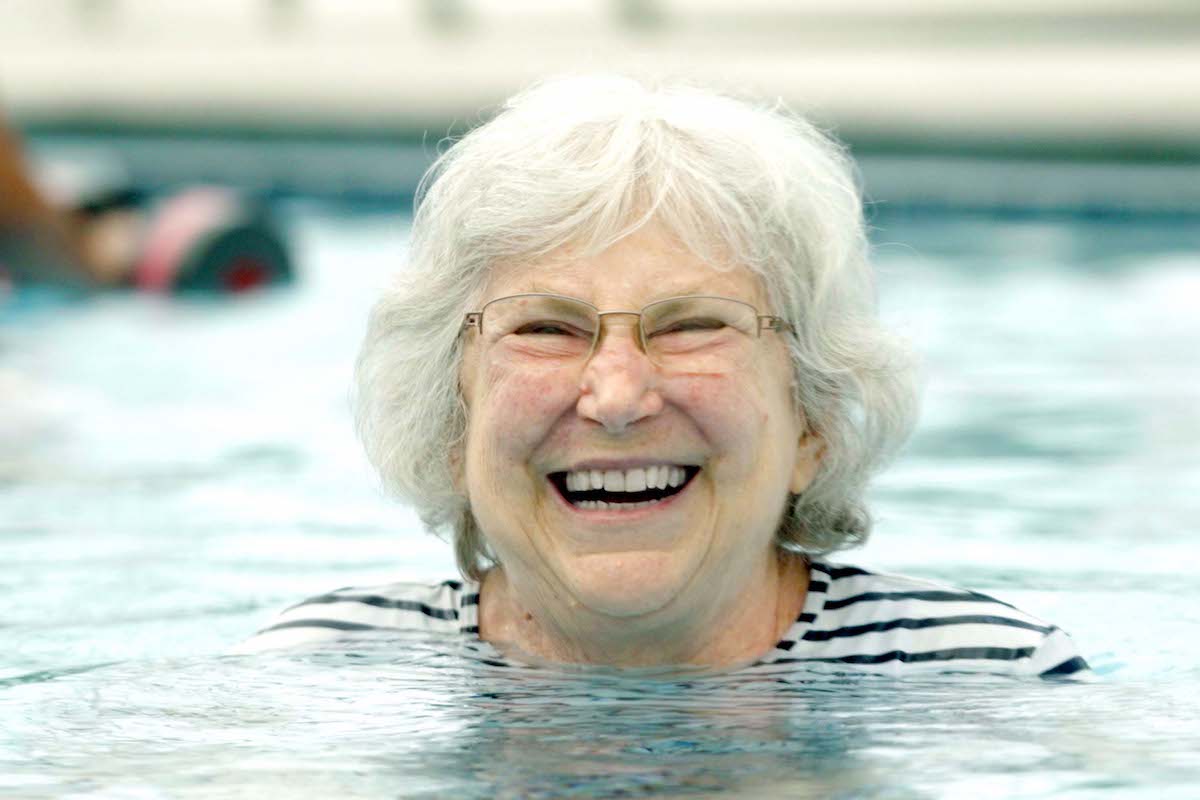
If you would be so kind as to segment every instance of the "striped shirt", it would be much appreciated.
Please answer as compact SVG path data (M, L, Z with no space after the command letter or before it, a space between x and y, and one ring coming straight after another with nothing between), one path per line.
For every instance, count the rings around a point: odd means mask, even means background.
M1089 670L1065 632L987 595L909 577L877 573L850 566L813 561L804 608L781 640L751 667L756 668L813 668L904 676L946 672L966 672L1016 675L1065 676ZM284 611L273 623L233 651L245 653L318 645L365 635L375 637L389 632L410 631L443 634L478 641L479 584L472 582L451 580L433 585L399 583L367 588L344 588L305 601Z

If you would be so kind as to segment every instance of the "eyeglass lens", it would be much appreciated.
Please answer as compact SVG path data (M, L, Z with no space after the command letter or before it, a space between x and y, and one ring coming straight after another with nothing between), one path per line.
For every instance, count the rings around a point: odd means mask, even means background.
M730 298L708 297L680 297L653 303L641 310L638 331L641 346L650 360L662 367L709 373L725 372L737 367L748 357L758 333L758 315L752 306ZM623 312L601 312L583 301L562 296L529 294L501 298L488 303L483 310L480 330L485 340L498 348L506 356L532 367L553 367L585 361L594 350L601 335L602 319L632 318Z

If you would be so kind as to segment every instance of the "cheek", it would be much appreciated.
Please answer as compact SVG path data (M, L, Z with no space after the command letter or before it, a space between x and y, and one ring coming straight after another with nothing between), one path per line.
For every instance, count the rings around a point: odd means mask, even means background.
M714 448L717 466L739 473L773 472L786 465L787 443L794 443L799 435L788 384L780 381L774 372L765 371L717 376L689 376L675 394L681 409L700 429L704 437Z
M509 369L500 364L483 365L474 383L475 389L469 405L470 438L474 443L493 451L506 461L523 461L531 449L545 438L552 425L573 402L570 382L559 375Z
M769 421L770 414L764 394L755 381L747 381L745 375L735 376L706 376L689 378L678 395L685 413L700 426L709 440L715 443L728 445L731 450L736 446L748 444L762 434Z

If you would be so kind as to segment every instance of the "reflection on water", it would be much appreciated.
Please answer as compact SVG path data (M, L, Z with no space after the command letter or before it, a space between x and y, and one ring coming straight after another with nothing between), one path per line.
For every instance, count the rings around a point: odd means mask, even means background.
M984 590L1066 627L1104 679L1097 685L957 677L925 683L823 674L648 677L597 672L490 668L446 641L410 640L342 653L236 658L217 656L286 604L334 586L450 576L449 548L420 532L411 513L381 498L353 440L345 402L352 359L375 288L403 259L403 233L389 220L297 208L291 216L307 280L295 291L224 304L179 304L123 295L65 307L0 307L0 637L0 794L22 797L299 796L528 797L738 794L771 797L1193 797L1200 780L1200 550L1194 536L1200 510L1200 230L1138 223L877 220L885 313L915 339L927 362L926 414L913 444L875 490L879 527L870 545L844 559Z
M24 794L149 789L173 796L211 796L230 789L285 789L293 796L515 797L702 795L730 790L749 796L814 797L1040 796L1069 789L1151 787L1165 797L1196 779L1200 733L1167 687L1159 684L1076 684L975 677L920 681L799 672L789 676L715 675L647 678L596 671L488 667L444 642L410 638L348 653L313 653L293 656L132 662L8 685L0 699L10 726L0 752L4 786ZM1123 723L1132 711L1142 724L1132 730Z

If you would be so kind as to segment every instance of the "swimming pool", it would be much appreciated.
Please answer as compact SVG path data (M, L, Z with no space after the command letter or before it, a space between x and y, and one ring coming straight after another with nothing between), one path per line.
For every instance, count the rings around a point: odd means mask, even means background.
M205 304L116 294L76 303L24 295L0 308L0 711L0 795L20 797L355 797L745 796L814 797L1195 797L1200 783L1200 233L1194 219L884 214L875 220L885 315L911 335L926 356L925 412L918 436L874 490L879 522L873 541L847 561L967 585L999 596L1068 629L1103 678L1097 685L959 677L931 683L803 674L785 681L729 676L649 677L587 670L488 670L443 642L416 639L343 653L233 658L219 655L286 604L336 586L452 575L449 549L421 532L411 513L382 499L353 439L346 403L352 360L375 288L404 256L404 222L298 200L285 209L305 280L292 291Z

